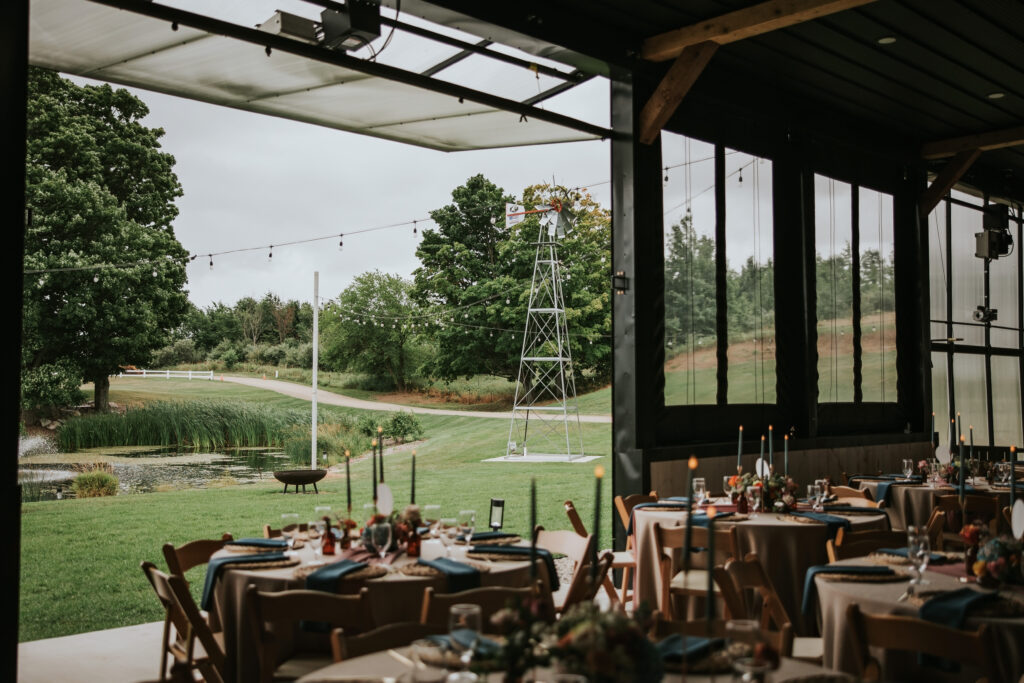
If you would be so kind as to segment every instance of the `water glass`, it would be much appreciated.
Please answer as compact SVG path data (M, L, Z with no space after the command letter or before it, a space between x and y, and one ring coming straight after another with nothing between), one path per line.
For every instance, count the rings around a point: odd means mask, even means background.
M281 516L281 536L286 541L288 549L287 554L291 554L295 541L295 537L299 532L299 513L283 513Z
M762 500L762 488L759 486L748 486L746 489L746 496L748 503L748 508L751 518L756 517L761 510Z
M451 606L449 614L449 636L452 649L457 653L464 669L469 669L471 660L479 638L482 622L482 611L480 605L464 603L459 603Z
M307 523L307 536L314 553L314 562L322 560L322 546L324 535L326 532L326 525L324 521L318 518Z
M694 477L693 484L694 502L698 505L703 505L707 499L706 479L703 477Z
M315 515L317 519L321 519L325 516L330 516L332 508L328 505L319 505L315 507Z
M471 538L475 529L475 510L467 510L459 511L457 520L459 536L460 534L468 547L471 542Z
M821 508L821 504L820 502L823 496L823 490L819 479L816 483L808 485L808 498L813 510L817 510Z
M382 561L384 560L392 541L392 527L389 521L382 521L370 526L370 537L373 544Z
M823 507L828 491L828 479L816 479L814 483L818 492L817 499L817 506L819 509Z
M457 520L454 518L441 518L439 521L439 530L441 541L445 548L445 557L451 557L451 547L456 539L458 532Z
M902 472L905 477L909 477L913 474L914 468L914 464L912 459L902 459Z
M731 490L730 483L731 475L723 475L723 496L728 499L731 498Z
M907 543L908 557L914 569L914 576L910 582L912 592L914 586L918 586L928 583L923 577L923 573L927 567L931 554L929 538L926 527L918 526L909 526L907 532Z

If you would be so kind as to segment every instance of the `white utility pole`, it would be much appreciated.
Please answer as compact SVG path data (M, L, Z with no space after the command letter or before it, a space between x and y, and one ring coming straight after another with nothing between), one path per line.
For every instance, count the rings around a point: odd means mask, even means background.
M312 414L311 437L311 469L317 469L317 448L318 414L317 399L318 377L318 307L319 300L318 293L318 271L314 271L313 303L313 330L312 334L313 340L312 365Z

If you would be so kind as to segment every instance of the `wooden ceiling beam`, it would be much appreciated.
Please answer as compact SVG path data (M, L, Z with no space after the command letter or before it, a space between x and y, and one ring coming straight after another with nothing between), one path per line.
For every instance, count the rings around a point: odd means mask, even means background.
M709 41L687 47L677 58L641 110L639 122L640 126L639 141L648 145L655 141L664 125L669 120L693 85L705 68L718 47L717 43Z
M964 174L981 154L982 149L973 149L959 152L945 164L933 182L922 194L919 201L919 215L925 219L955 184Z
M1015 146L1024 145L1024 126L1018 126L1013 128L968 135L924 144L921 151L922 159L936 159L951 156L967 150L976 149L983 151Z
M652 61L665 61L677 57L685 48L707 41L712 41L720 45L741 40L870 3L877 0L770 0L750 7L738 10L645 39L641 52L643 58Z

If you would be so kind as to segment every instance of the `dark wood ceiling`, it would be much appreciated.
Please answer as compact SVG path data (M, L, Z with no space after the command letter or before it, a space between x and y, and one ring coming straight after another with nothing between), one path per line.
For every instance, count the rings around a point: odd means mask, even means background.
M926 142L1024 125L1024 3L1017 0L880 0L857 8L722 46L685 100L677 116L700 116L701 104L708 103L780 121L801 120L824 129L842 127L875 144L897 149L898 154L914 160ZM640 61L638 54L645 38L756 4L747 0L520 0L502 3L473 0L429 0L429 4L548 42L615 67L634 68L656 80L668 65ZM1024 201L1024 146L984 152L964 180L987 185L992 190ZM879 44L882 37L896 38L893 43ZM945 163L941 160L926 164L934 169ZM1002 93L997 100L988 95Z

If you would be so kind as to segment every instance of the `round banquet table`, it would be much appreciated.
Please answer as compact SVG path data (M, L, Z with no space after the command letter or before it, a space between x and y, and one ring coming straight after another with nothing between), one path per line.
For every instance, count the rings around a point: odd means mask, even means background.
M877 583L823 580L824 573L815 576L824 650L823 665L854 673L857 669L855 650L846 617L846 610L850 604L857 604L863 612L871 614L917 616L920 606L909 601L897 602L898 598L907 590L908 581ZM975 617L969 616L963 628L975 631L981 623L988 623L992 639L999 681L1018 681L1024 673L1024 617ZM919 680L922 672L915 654L893 653L883 657L881 652L872 651L881 664L887 680ZM924 572L927 583L922 590L955 590L966 586L958 579L963 573L963 562L952 562ZM981 676L981 672L964 672L952 680L974 680ZM836 564L871 564L863 558L852 558ZM932 680L943 680L940 672L936 670L928 674Z
M727 516L715 525L736 524L738 551L741 557L752 552L757 554L784 605L798 635L813 635L817 630L813 620L803 618L801 610L804 576L809 567L827 563L826 544L828 537L826 524L820 523L807 523L791 521L775 513L762 513L745 521L731 522ZM653 527L655 521L664 526L685 525L686 512L653 508L637 508L634 512L634 544L637 560L634 588L634 604L638 605L646 601L655 610L661 603L660 573ZM856 514L847 516L854 530L884 530L889 528L885 514L881 511L877 514ZM674 559L673 572L679 571L681 554L677 553Z
M385 651L357 657L326 666L297 679L297 683L408 683L410 667ZM855 678L808 663L783 657L778 669L767 676L768 683L781 683L792 680L810 680L811 675L820 683L854 683ZM716 676L688 674L685 678L679 674L667 673L662 680L668 683L685 682L690 683L709 683L724 681L732 677L722 674ZM547 669L538 669L527 675L526 680L539 683L557 681L555 673ZM504 673L494 673L481 678L481 682L500 683L505 680ZM398 655L409 656L409 648L398 648Z
M224 633L224 641L227 658L225 680L242 682L258 680L258 656L244 596L248 585L255 585L262 593L305 588L304 579L294 575L300 565L263 569L246 569L244 565L225 565L213 589L214 606ZM440 593L447 593L446 576L411 576L395 571L378 578L366 580L342 580L338 592L343 594L356 593L364 586L368 587L374 623L370 628L400 621L419 621L424 590L430 586ZM519 587L529 585L529 561L483 561L491 570L479 573L481 586L502 586ZM403 554L391 564L396 570L418 561ZM307 546L297 550L303 565L313 560L313 550ZM288 651L291 646L288 634L280 635L282 651ZM465 548L453 547L453 560L465 554ZM547 582L546 570L539 563L538 578ZM340 555L324 557L327 562L343 559ZM230 551L220 550L213 557L232 555ZM429 549L438 541L425 541L423 545Z
M953 495L957 493L957 487L944 484L932 487L927 484L909 485L897 483L890 487L885 505L893 530L903 530L912 525L923 526L927 524L934 506L936 496ZM980 478L973 485L974 493L987 494L995 493L999 498L1001 508L1009 505L1009 489L991 486ZM861 490L867 490L871 495L873 500L877 500L878 480L859 480L858 485Z

